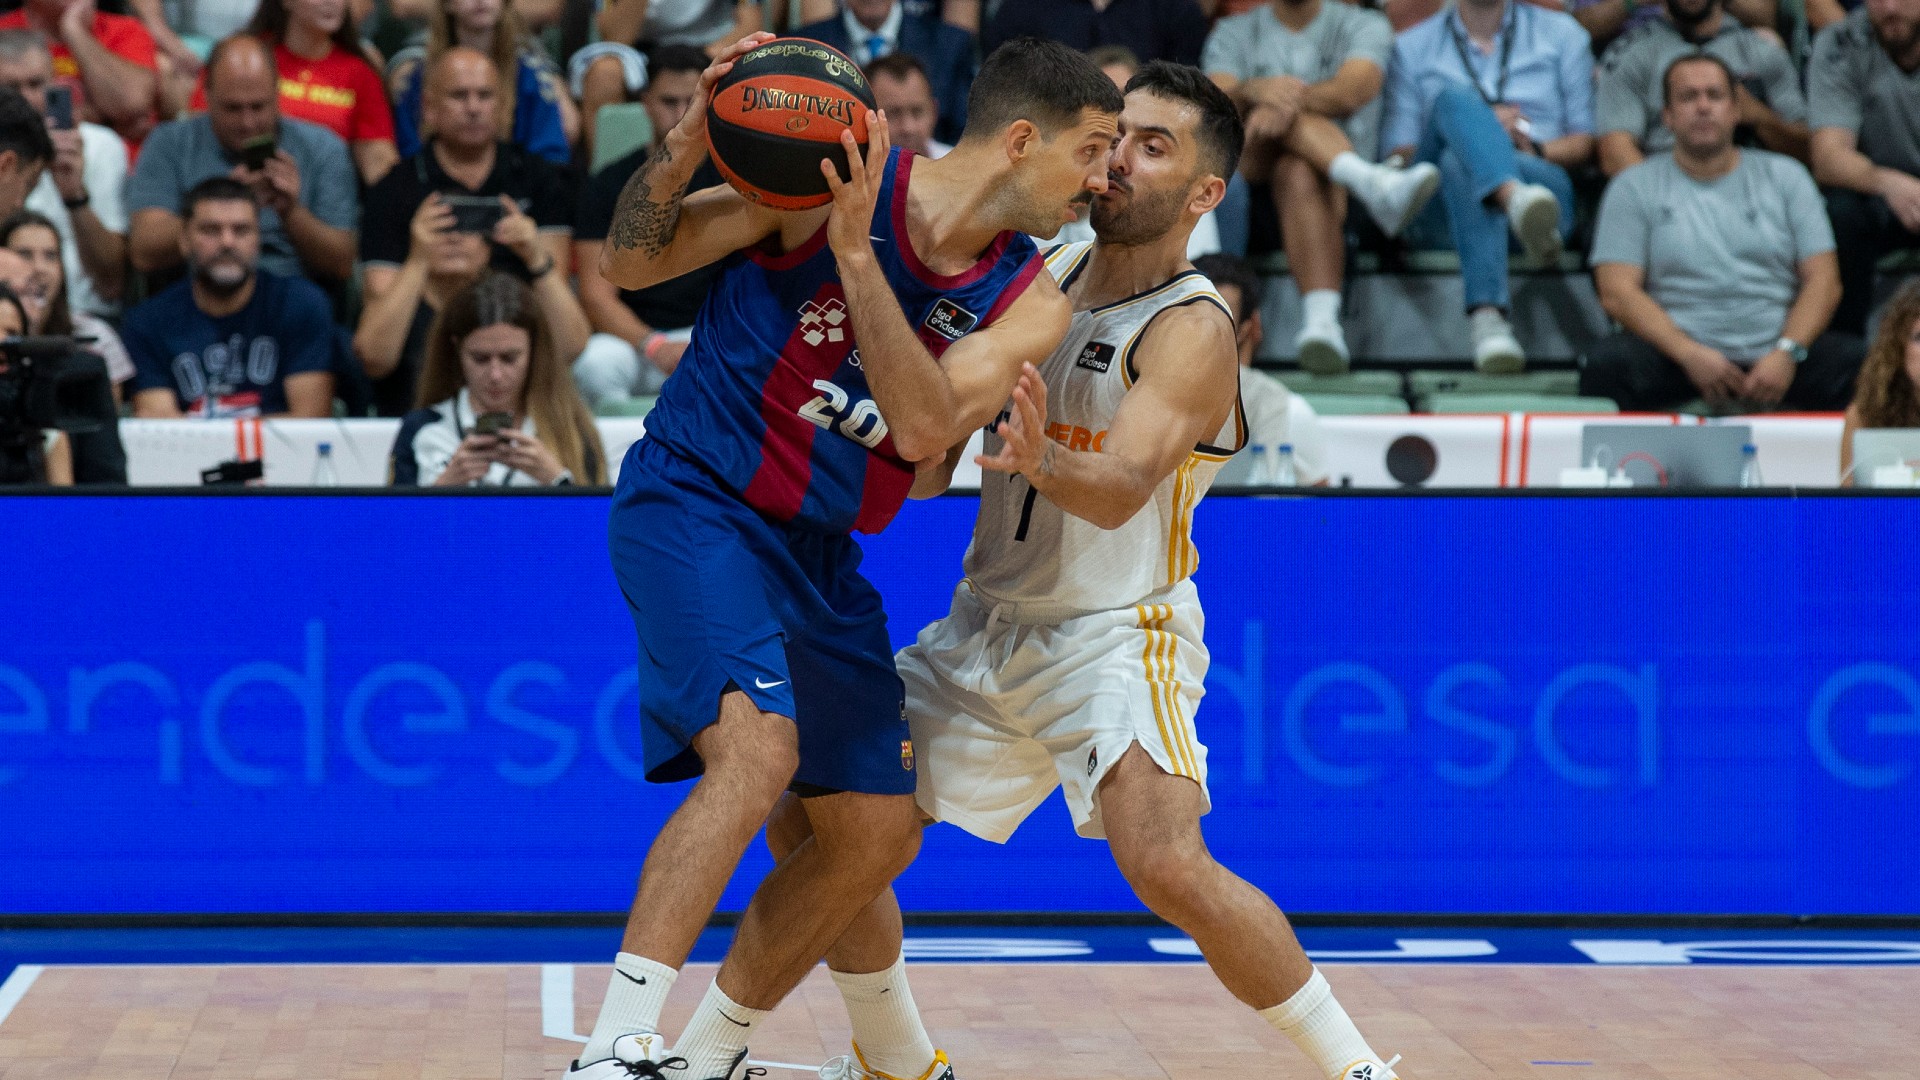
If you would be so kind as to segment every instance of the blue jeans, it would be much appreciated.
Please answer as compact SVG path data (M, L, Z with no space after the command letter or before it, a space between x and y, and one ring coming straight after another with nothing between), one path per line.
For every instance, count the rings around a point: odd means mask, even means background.
M1223 252L1236 256L1246 257L1251 229L1251 195L1248 183L1237 170L1229 179L1223 200L1214 212Z
M1442 176L1439 198L1430 203L1408 232L1415 247L1453 249L1459 252L1467 311L1490 305L1506 310L1510 300L1507 259L1512 239L1506 212L1488 200L1500 186L1510 181L1538 184L1551 190L1559 202L1561 239L1570 235L1574 222L1574 191L1566 170L1543 159L1517 152L1491 107L1470 87L1455 84L1442 91L1432 107L1418 151L1418 161L1437 164Z

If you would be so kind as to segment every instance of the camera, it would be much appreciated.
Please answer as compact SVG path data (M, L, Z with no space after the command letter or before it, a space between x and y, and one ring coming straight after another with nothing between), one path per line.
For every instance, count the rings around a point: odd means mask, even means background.
M0 339L0 472L0 483L38 483L44 478L43 430L52 429L79 434L98 431L117 423L107 366L102 358L83 351L79 339L63 336L23 336Z

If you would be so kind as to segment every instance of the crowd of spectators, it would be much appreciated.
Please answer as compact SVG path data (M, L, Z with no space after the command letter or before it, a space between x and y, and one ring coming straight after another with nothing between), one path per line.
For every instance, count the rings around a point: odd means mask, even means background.
M1285 332L1306 371L1336 373L1350 365L1341 302L1353 249L1457 251L1474 363L1485 372L1518 371L1527 361L1511 321L1510 259L1551 266L1569 245L1584 251L1603 307L1620 327L1581 357L1581 387L1630 409L1667 409L1698 397L1721 407L1847 410L1851 424L1914 423L1920 303L1903 293L1869 350L1879 260L1920 240L1920 0L1810 0L1803 7L1767 0L1162 0L600 0L586 9L553 0L27 0L0 20L0 327L89 340L133 416L379 415L404 418L395 479L419 484L591 482L607 472L587 416L639 411L677 366L715 268L638 291L619 290L596 272L621 186L694 102L708 57L743 34L764 28L827 42L863 65L900 146L936 158L960 137L977 60L1005 39L1035 33L1087 51L1120 83L1146 60L1197 64L1241 107L1249 135L1241 172L1194 240L1237 313L1244 361L1268 330ZM1282 252L1303 301L1297 326L1266 327L1249 255ZM48 474L89 480L112 455L74 440L47 447ZM1279 383L1246 386L1275 431L1312 422Z

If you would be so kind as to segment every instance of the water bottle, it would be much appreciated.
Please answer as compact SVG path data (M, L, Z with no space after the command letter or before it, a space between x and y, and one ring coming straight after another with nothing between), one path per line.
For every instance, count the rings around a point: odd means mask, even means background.
M1264 486L1272 483L1273 468L1272 447L1265 444L1254 443L1249 445L1247 449L1251 456L1252 463L1244 483L1250 486Z
M332 446L330 442L320 442L317 446L316 457L310 480L310 487L334 487L338 484L332 456Z
M1762 488L1764 484L1757 458L1757 447L1753 444L1749 443L1742 446L1742 457L1743 461L1739 477L1739 488Z
M1293 447L1291 443L1283 443L1278 446L1269 482L1276 487L1292 487L1298 485L1298 476Z

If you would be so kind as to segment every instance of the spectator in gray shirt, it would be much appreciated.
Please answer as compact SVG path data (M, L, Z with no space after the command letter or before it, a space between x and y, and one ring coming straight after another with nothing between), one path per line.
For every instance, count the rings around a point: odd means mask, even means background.
M1201 65L1245 113L1248 139L1241 172L1251 183L1270 184L1289 264L1303 297L1304 318L1295 346L1303 368L1328 374L1346 369L1350 358L1340 322L1347 192L1352 191L1389 236L1397 235L1439 188L1439 169L1425 162L1406 170L1377 165L1382 88L1394 41L1385 15L1335 0L1273 0L1245 13L1221 19L1206 42Z
M1845 408L1865 349L1859 337L1824 332L1839 297L1837 261L1817 190L1804 166L1780 154L1735 146L1737 81L1723 59L1696 53L1671 62L1665 76L1664 121L1676 136L1674 148L1627 170L1612 182L1602 204L1591 261L1602 306L1625 330L1592 346L1581 362L1581 393L1611 398L1627 411L1663 411L1697 396L1718 407L1772 408L1783 401L1809 411Z
M253 190L260 204L261 269L286 278L306 276L337 284L351 277L356 251L358 175L346 146L335 133L312 123L279 117L278 74L271 50L254 37L236 34L215 47L205 71L208 113L162 125L146 140L125 195L131 218L129 252L134 269L150 273L180 266L183 219L179 212L183 195L209 176L228 175ZM259 169L247 165L242 154L250 141L265 139L273 142L275 151Z
M1816 38L1808 75L1813 174L1828 191L1828 206L1838 246L1843 294L1833 327L1851 333L1863 333L1871 310L1875 265L1889 251L1920 247L1920 79L1920 0L1874 0L1823 31Z
M1772 39L1737 23L1725 13L1723 0L1665 0L1665 16L1630 31L1605 51L1599 66L1596 100L1599 159L1602 170L1610 177L1674 145L1673 135L1662 122L1663 76L1673 60L1699 50L1725 61L1737 77L1736 100L1740 125L1754 136L1740 140L1806 161L1808 152L1807 109L1797 70L1789 54Z

